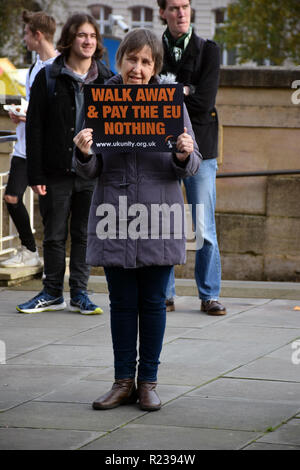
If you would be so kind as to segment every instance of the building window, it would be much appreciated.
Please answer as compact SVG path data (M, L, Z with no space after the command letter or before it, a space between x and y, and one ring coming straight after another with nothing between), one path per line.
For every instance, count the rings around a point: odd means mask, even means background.
M194 9L192 7L191 12L191 24L194 29L195 27L195 22L196 14Z
M151 8L145 7L132 7L131 10L131 22L132 28L144 27L145 28L152 28L153 26L153 11Z
M111 33L111 29L109 20L109 16L112 12L112 8L110 7L99 4L93 4L88 7L90 11L92 16L95 18L98 23L100 32L100 34L109 34Z
M236 48L232 49L226 49L226 45L223 43L218 42L220 43L219 44L221 52L221 64L224 65L235 65L237 60L237 52ZM214 9L215 34L217 33L219 29L223 26L227 18L227 12L225 8L219 8L215 10Z

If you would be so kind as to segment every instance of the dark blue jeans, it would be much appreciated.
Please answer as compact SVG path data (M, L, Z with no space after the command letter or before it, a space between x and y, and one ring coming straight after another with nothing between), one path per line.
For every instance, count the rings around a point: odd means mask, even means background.
M137 379L141 381L156 381L160 354L162 347L166 321L165 293L172 266L150 266L133 269L126 269L118 267L104 268L108 285L111 311L111 327L114 355L115 379L134 378L136 374L137 350L137 339L139 334L139 362Z

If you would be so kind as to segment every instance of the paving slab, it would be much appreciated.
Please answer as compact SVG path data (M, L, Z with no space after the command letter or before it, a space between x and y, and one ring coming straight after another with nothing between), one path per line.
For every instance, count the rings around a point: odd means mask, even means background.
M108 294L96 288L104 281L95 276L91 283L95 287L92 299L104 309L104 315L86 317L67 310L30 315L17 313L15 306L36 294L38 281L27 283L26 292L19 288L0 288L0 346L5 345L5 357L0 355L0 449L46 449L151 450L244 449L299 450L300 396L300 351L297 347L300 336L300 312L295 309L300 285L284 283L248 284L229 282L228 291L236 286L235 296L221 298L229 313L222 317L209 316L199 310L200 302L196 295L190 293L176 297L176 310L167 314L167 324L158 378L158 389L163 405L159 412L149 413L140 410L138 404L123 406L113 410L96 411L91 408L92 401L111 387L114 375L111 339ZM188 292L194 280L181 281L182 292ZM269 295L245 295L255 290ZM69 301L69 292L64 297Z
M212 381L209 383L194 389L186 394L186 396L196 396L206 398L234 398L243 399L254 402L258 401L262 401L292 403L300 407L300 383L296 383L283 381L260 380L250 379L241 379L224 376Z
M69 328L59 328L52 327L47 329L38 327L32 328L28 325L24 326L19 325L12 326L11 324L6 326L2 324L1 331L1 336L7 345L6 354L7 360L21 354L25 354L48 345L50 343L55 343L59 340L71 334Z
M68 383L72 383L94 371L96 369L80 367L34 366L30 365L26 366L10 365L8 364L0 365L0 411L8 409L38 397L44 394L63 386Z
M300 451L300 419L291 419L290 421L272 432L267 433L266 435L260 438L257 442L260 443L278 444L285 445L291 445L298 446Z
M19 429L9 428L0 428L0 450L75 450L84 446L85 444L94 440L105 434L97 432L50 429L39 429L23 428Z
M94 380L92 383L85 378L68 384L50 392L39 396L33 401L68 403L80 403L91 404L95 399L108 391L112 385L112 381L99 381ZM183 386L172 386L159 384L157 388L160 398L163 404L178 397L190 391L193 387Z
M210 398L190 397L181 397L168 404L160 410L160 413L151 413L139 418L138 424L151 425L159 425L180 426L198 428L206 428L236 430L256 432L265 432L270 427L274 427L280 425L287 417L290 418L294 416L299 408L298 404L277 402L261 401L257 400L253 401L242 399L218 398Z
M263 345L259 348L254 344L246 343L239 340L235 341L222 342L217 340L212 340L190 339L180 338L165 345L161 357L161 362L165 364L173 364L173 366L188 365L186 376L189 370L193 375L192 366L201 366L201 372L200 377L204 376L211 379L235 368L241 367L256 358L258 354L269 353L271 345Z
M259 441L252 444L248 445L243 448L243 450L250 450L261 451L259 450L266 451L287 451L300 450L300 446L287 445L283 444L279 444L261 443Z
M239 377L257 379L277 380L282 381L295 382L300 383L300 370L299 363L293 363L293 357L295 350L291 347L294 342L290 342L289 344L277 349L273 352L257 359L243 366L239 367L235 370L227 374L229 377Z
M13 358L10 360L10 364L37 365L78 366L85 366L89 367L104 366L108 363L113 363L113 355L112 348L107 346L94 346L96 345L88 346L69 345L59 344L51 344L23 354Z
M289 300L275 299L263 305L257 307L253 311L249 310L242 315L240 315L235 318L236 322L240 322L242 324L246 324L246 323L258 326L270 326L280 328L299 328L300 320L300 310L294 310L295 306L299 306L300 302Z
M128 424L125 429L120 429L106 435L102 439L97 439L83 447L84 450L112 450L116 449L121 450L126 450L130 449L135 450L145 449L152 450L188 450L192 449L201 450L237 450L259 436L259 434L250 432L212 429L202 429L191 427L182 427L158 425L153 425L149 426L137 424Z
M93 410L91 404L38 402L27 402L0 414L0 426L3 427L46 429L56 429L90 431L111 431L129 422L135 418L146 413L139 409L138 405L124 406L112 410L98 411Z

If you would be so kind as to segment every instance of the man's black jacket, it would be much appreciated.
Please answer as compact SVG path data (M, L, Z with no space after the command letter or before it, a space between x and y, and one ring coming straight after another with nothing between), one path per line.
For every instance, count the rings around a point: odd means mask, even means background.
M61 175L69 173L72 167L72 158L73 154L76 116L75 93L71 77L66 74L60 74L64 65L63 56L58 56L53 63L50 74L55 80L55 85L53 96L49 96L46 79L45 69L41 70L36 77L31 90L31 95L26 120L26 151L28 163L28 177L30 186L47 184L47 176L53 175ZM102 84L113 75L100 61L97 61L98 72L98 76L93 83Z
M164 41L164 65L161 74L172 73L176 76L176 81L188 86L192 86L190 95L185 96L184 100L188 110L199 149L204 159L215 157L218 155L218 119L215 104L219 81L220 65L220 53L219 46L214 42L207 39L204 43L203 50L201 51L197 35L193 32L188 45L184 51L180 61L176 63L172 57Z

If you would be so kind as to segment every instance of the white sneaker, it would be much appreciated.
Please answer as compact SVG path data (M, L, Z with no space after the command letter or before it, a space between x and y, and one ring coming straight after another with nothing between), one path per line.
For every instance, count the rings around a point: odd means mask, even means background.
M0 266L3 267L9 268L18 267L30 267L41 266L42 262L39 256L38 251L34 252L33 252L29 250L24 246L20 246L22 247L18 250L17 254L8 259L4 261L0 262Z

